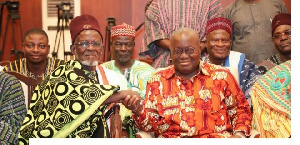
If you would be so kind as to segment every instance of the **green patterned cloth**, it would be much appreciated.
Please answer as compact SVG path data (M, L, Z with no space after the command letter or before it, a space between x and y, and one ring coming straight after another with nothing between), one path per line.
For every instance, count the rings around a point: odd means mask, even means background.
M276 66L271 69L265 74L258 79L254 85L252 90L251 97L253 104L253 117L252 122L253 128L260 132L260 137L265 138L286 138L291 136L291 62L290 60Z
M117 68L115 64L115 60L113 60L104 63L100 65L118 73L124 75L127 80L127 88L138 92L141 96L143 99L145 96L145 94L147 82L151 77L155 70L152 66L148 64L137 60L132 60L134 61L133 63L126 74L123 73Z
M108 105L100 105L112 94L119 89L119 86L105 85L99 85L99 83L95 82L95 74L87 71L83 71L81 64L77 61L72 61L72 60L62 65L57 68L38 85L34 92L29 109L21 127L19 137L19 141L20 145L28 143L29 138L60 137L84 138L93 137L95 131L101 129L103 133L102 137L109 137L107 125L103 113L107 106Z

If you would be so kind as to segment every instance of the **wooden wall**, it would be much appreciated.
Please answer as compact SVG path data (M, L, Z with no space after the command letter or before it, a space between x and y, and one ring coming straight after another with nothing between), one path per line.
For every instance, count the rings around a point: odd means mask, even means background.
M144 8L148 0L81 0L81 14L89 14L95 16L98 20L100 24L101 30L103 35L105 35L105 28L107 24L106 17L113 17L117 19L116 24L120 24L123 22L125 22L136 27L144 21ZM28 30L32 28L42 28L42 15L41 0L19 0L20 4L21 24L24 38L24 33ZM4 56L1 60L14 60L14 55L9 56L10 49L13 48L13 43L11 27L10 24L8 28L8 33L6 36ZM134 58L138 59L139 48L140 48L143 35L143 30L138 32L136 40L136 46L134 56ZM8 15L7 9L4 9L2 21L2 31L0 45L0 49L1 49L4 32L6 21L7 13ZM18 36L17 41L18 41L17 45L18 45L17 49L21 49L21 42L20 38L19 27L20 23L18 22L15 24L16 28L16 35ZM221 0L222 7L224 8L235 0ZM291 0L283 0L286 4L288 11L291 12ZM5 1L7 0L1 0L1 3Z

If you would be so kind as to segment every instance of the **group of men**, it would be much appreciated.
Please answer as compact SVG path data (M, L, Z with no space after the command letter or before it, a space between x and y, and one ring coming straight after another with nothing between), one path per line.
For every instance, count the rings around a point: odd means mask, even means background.
M125 137L134 137L136 132L140 130L154 133L155 137L171 138L186 137L216 138L239 137L245 138L251 136L251 128L258 130L263 137L290 137L290 45L291 23L290 14L279 14L272 20L272 30L271 34L276 48L283 63L272 67L265 67L266 74L261 77L262 73L254 62L249 61L243 53L231 51L234 26L230 19L218 16L220 4L217 0L204 5L200 12L209 12L205 18L200 21L193 21L180 25L176 23L179 19L173 17L173 26L166 22L161 22L169 26L160 29L172 28L166 33L160 35L159 41L149 44L153 46L146 54L157 55L156 57L164 57L160 61L168 66L156 70L146 63L132 59L135 42L135 31L133 27L124 23L111 28L111 45L115 60L99 64L103 51L103 39L98 22L93 16L83 15L75 17L70 24L70 30L72 41L70 48L76 59L64 62L57 59L47 58L49 51L48 36L43 30L35 29L28 31L25 36L25 40L22 45L25 55L24 59L15 61L4 67L4 71L13 70L33 78L42 77L42 81L36 88L28 103L30 107L26 110L22 88L17 80L4 72L0 72L0 89L1 101L0 105L1 115L0 131L4 133L0 138L2 144L29 144L29 138L54 137L89 137L98 138L115 137L110 127L115 125L112 116L117 105L120 109L121 128L127 133ZM164 32L154 28L154 26L164 26L149 20L152 19L158 20L149 14L145 20L153 27L145 34L157 39L152 33ZM161 1L154 1L149 5L148 11L156 10L160 5L167 6ZM205 45L207 54L202 55L202 48L200 42L206 37ZM188 7L195 6L189 1L180 1ZM162 47L165 45L167 49L161 51L157 46ZM164 16L174 12L170 11L164 11ZM271 126L268 131L263 126ZM266 118L272 121L266 124ZM168 65L170 59L173 65ZM184 10L179 14L188 12Z

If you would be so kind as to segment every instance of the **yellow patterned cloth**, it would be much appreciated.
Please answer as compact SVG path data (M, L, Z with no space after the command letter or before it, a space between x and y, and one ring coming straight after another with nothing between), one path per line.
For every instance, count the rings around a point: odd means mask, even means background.
M260 137L265 138L286 138L291 136L291 61L288 61L276 66L268 71L265 75L261 76L254 85L251 96L253 107L253 117L252 122L253 128L260 132Z
M99 85L92 76L92 72L84 71L80 63L76 61L69 61L57 68L38 85L34 92L29 109L21 127L19 137L19 145L28 144L29 138L71 137L82 138L92 137L96 130L99 130L99 125L103 133L103 137L108 137L107 125L103 113L107 105L100 105L112 94L119 89L119 86L105 85Z

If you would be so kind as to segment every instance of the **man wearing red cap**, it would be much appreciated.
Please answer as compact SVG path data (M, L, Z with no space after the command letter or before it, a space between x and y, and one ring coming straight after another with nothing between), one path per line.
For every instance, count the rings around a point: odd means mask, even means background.
M115 60L108 61L100 65L125 76L127 80L127 85L128 89L139 92L140 96L144 99L146 88L147 82L151 76L151 75L155 70L153 67L146 63L135 60L132 59L132 55L134 50L135 44L135 30L132 26L125 23L121 24L123 25L118 25L111 28L111 40L112 40L110 44L113 51L113 53ZM131 130L127 127L133 127L133 123L131 126L128 126L124 129ZM133 137L135 133L129 135L129 136ZM132 118L128 117L127 120Z
M110 137L108 120L111 114L105 110L110 103L121 100L127 95L135 95L140 98L139 93L127 89L126 80L123 76L111 70L98 66L98 62L103 51L102 38L98 22L93 16L87 15L82 15L74 18L70 23L70 29L72 40L71 50L74 55L76 60L69 61L57 68L37 86L32 97L30 108L27 113L20 131L19 138L20 144L28 144L28 139L33 137L37 138L48 137L75 137L79 138L98 137Z
M229 19L222 17L219 17L209 20L206 26L206 47L208 55L204 56L202 60L216 65L220 65L229 68L236 78L251 107L251 100L249 92L250 92L251 88L260 75L261 74L256 65L252 62L246 59L244 54L234 51L230 51L232 43L231 39L232 33L232 25Z
M251 113L249 105L243 93L231 73L226 69L220 66L207 63L200 60L201 50L199 37L197 32L189 28L180 28L172 33L170 40L170 47L171 57L174 65L159 70L151 77L147 84L145 100L143 101L136 97L129 96L124 99L123 104L134 112L134 117L140 129L149 132L154 131L155 137L170 138L190 137L199 138L215 138L238 137L245 137L250 135L251 123Z
M291 59L291 15L287 13L282 13L275 16L272 22L272 31L273 41L275 45L276 50L280 53L275 55L274 55L258 64L261 67L259 67L264 73L268 70L275 66L280 64L286 61Z
M285 4L282 0L235 0L229 5L224 9L223 16L231 20L233 25L232 48L233 51L244 53L247 59L257 64L262 61L273 55L279 53L274 49L275 47L272 41L272 35L268 32L271 30L271 26L272 20L274 16L280 13L286 13L287 11Z

